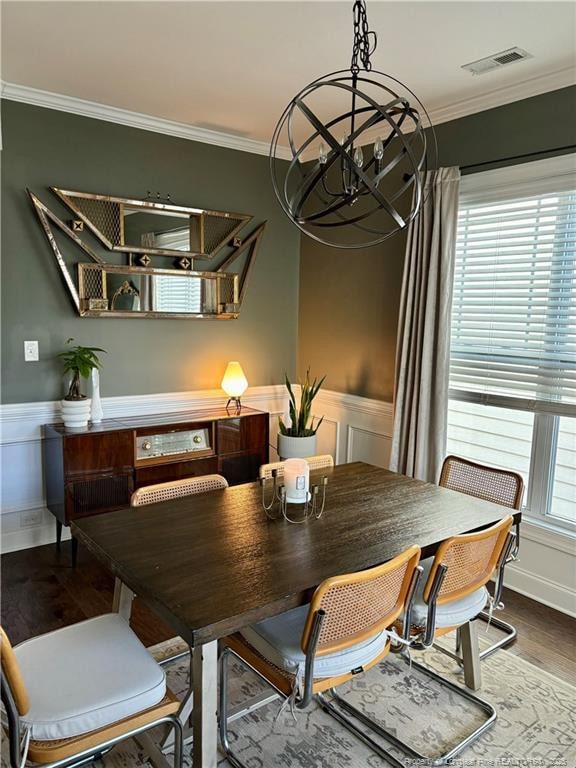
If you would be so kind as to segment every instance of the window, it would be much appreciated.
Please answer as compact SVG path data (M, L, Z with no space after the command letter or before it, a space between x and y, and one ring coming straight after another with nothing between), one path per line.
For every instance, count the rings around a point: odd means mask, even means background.
M464 177L462 181L456 253L451 332L450 397L448 423L448 452L521 472L527 484L525 499L528 514L559 526L576 526L576 156L571 155Z

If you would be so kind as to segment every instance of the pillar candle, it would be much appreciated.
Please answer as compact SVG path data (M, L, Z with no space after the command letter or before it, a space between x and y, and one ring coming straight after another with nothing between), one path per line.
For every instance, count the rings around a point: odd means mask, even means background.
M303 503L307 501L309 488L309 466L305 459L291 458L284 461L284 483L286 491L286 495L288 503Z

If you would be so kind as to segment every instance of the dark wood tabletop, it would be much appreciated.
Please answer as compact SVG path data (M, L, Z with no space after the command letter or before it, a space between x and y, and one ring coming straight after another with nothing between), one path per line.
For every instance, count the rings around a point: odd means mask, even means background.
M324 516L299 525L268 519L261 505L261 488L256 482L198 495L76 520L72 525L72 533L121 580L156 611L192 646L220 638L249 624L305 603L320 581L337 574L364 569L382 563L416 543L423 549L423 557L431 555L446 537L488 526L510 513L519 521L519 512L359 462L320 472L329 476Z

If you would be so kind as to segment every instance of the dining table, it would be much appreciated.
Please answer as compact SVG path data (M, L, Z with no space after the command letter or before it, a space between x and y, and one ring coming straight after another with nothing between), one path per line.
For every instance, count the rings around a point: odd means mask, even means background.
M282 518L271 520L262 507L262 484L254 482L138 507L126 507L104 514L79 518L72 523L72 534L116 576L118 586L114 607L129 620L132 595L138 595L191 649L191 689L181 708L182 720L191 723L194 768L215 768L218 760L217 725L217 674L218 640L251 624L309 602L314 589L328 577L370 568L389 560L414 544L422 549L422 558L431 556L446 538L490 526L510 513L518 523L522 513L359 461L311 473L311 484L318 477L327 477L325 508L321 516L295 525ZM480 665L470 658L465 662L466 684L473 689L479 687ZM464 637L463 653L476 638Z

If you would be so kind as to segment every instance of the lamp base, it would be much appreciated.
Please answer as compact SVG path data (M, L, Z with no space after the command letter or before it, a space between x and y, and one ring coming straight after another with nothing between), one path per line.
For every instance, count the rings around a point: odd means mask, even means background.
M233 408L237 414L239 414L241 410L241 402L239 397L230 397L226 405L226 408L227 412L230 412L230 404L232 403L233 404Z

